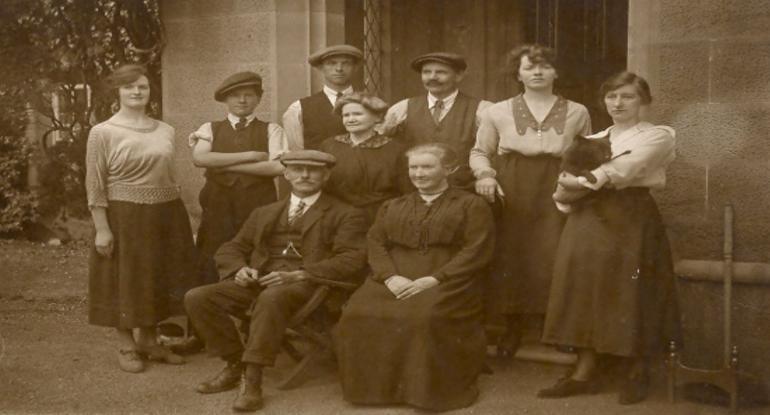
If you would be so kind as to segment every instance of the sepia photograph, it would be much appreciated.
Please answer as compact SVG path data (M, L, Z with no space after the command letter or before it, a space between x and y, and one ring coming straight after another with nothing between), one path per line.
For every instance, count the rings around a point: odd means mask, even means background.
M0 414L278 414L681 415L770 414L770 0L0 0Z

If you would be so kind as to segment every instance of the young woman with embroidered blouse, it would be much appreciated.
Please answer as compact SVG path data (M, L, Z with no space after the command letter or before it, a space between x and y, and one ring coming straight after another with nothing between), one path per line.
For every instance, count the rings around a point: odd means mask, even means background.
M86 158L86 187L89 207L96 230L95 240L89 261L89 322L95 325L113 327L117 330L119 346L118 360L121 370L140 373L144 368L144 357L172 364L184 363L183 359L156 343L156 324L170 316L175 306L180 310L185 289L190 286L184 281L194 274L191 267L195 262L195 253L189 220L173 173L174 129L166 123L150 118L145 112L150 96L150 85L144 68L138 65L124 65L115 70L106 80L106 85L116 92L120 105L119 111L106 121L94 126L89 133Z
M551 198L560 168L560 157L576 135L587 135L591 129L590 117L585 106L553 94L554 83L558 76L555 66L556 57L552 49L536 45L525 45L511 51L508 58L509 66L524 89L523 93L493 105L483 114L469 162L476 178L475 191L490 202L499 199L502 207L498 220L498 240L496 257L493 261L487 303L490 314L506 316L507 331L498 342L498 354L504 357L511 357L520 342L523 315L541 315L545 312L550 284L552 265L565 217L554 206Z
M558 248L543 335L543 342L575 347L578 355L577 366L553 386L539 391L539 397L553 398L597 392L599 388L597 362L604 354L625 357L627 371L620 388L619 403L628 405L642 400L647 396L649 362L652 357L665 351L665 344L679 335L673 268L664 226L650 190L665 187L666 169L674 158L674 129L641 121L641 109L652 101L648 82L633 73L624 72L607 79L600 90L604 106L614 121L611 127L588 138L609 138L613 155L620 155L591 172L598 180L593 184L582 178L566 177L558 181L566 188L585 187L594 190L577 202L570 204L569 213Z
M340 97L335 104L334 113L341 118L347 133L326 139L321 145L320 150L335 155L337 162L324 189L344 201L364 210L367 214L368 224L372 223L382 202L412 190L406 175L405 147L397 141L376 132L375 127L381 122L388 108L387 104L379 98L365 93L356 92Z

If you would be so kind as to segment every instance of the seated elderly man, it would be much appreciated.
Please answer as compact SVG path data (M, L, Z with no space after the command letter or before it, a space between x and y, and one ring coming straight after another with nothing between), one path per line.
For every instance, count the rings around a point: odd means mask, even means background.
M195 288L185 295L185 305L194 327L204 340L210 355L220 357L228 363L218 375L196 386L199 393L216 393L235 388L243 377L244 384L232 406L235 411L254 411L262 407L261 379L263 367L272 365L280 350L287 323L291 317L312 295L320 279L343 281L356 279L362 272L366 264L365 243L366 222L363 212L321 192L335 162L334 156L316 150L300 150L283 154L280 159L285 168L284 175L291 185L292 191L289 198L255 209L234 239L221 246L214 257L221 280L217 283ZM244 346L230 316L243 316L248 308L252 311L248 339Z

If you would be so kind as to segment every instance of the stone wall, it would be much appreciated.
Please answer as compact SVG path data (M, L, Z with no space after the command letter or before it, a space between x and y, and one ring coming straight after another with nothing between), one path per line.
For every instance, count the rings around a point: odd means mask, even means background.
M165 28L167 42L162 62L163 102L163 119L176 128L177 153L176 158L176 171L183 190L183 198L196 229L201 211L196 197L203 183L203 171L192 164L190 149L187 145L187 135L205 122L226 117L226 106L213 100L214 90L224 78L235 72L248 70L258 72L263 78L264 94L256 115L264 121L279 122L282 113L292 101L308 94L321 84L306 62L308 54L330 43L341 43L344 38L344 0L161 0L161 15Z
M652 122L670 125L677 130L677 159L670 168L668 189L656 195L668 226L675 254L679 258L720 260L722 256L723 206L729 203L735 207L735 261L770 262L770 130L770 8L765 0L630 0L629 24L629 68L650 80L654 101L649 116ZM690 360L701 365L721 365L722 317L722 292L720 283L682 283L680 288ZM738 284L735 292L733 314L735 343L741 348L748 370L762 374L770 381L770 367L765 356L770 347L770 285Z

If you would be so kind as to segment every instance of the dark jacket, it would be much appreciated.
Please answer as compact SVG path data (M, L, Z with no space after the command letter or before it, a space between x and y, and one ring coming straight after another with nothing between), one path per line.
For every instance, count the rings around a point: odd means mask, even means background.
M324 279L351 282L358 282L366 265L366 220L363 212L323 192L318 200L305 213L302 218L303 227L302 232L303 269L315 277ZM237 271L246 265L259 270L269 259L267 241L279 217L284 211L289 198L255 209L234 238L220 247L214 257L221 280L232 278Z

